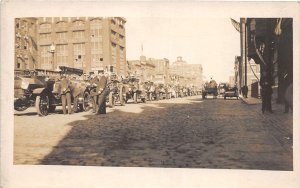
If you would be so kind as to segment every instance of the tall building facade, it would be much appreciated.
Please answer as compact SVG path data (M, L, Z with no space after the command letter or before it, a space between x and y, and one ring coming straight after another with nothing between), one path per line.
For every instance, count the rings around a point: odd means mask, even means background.
M154 82L156 83L165 84L169 83L169 60L165 58L161 59L157 59L151 58L148 60L153 63L155 66L155 71Z
M27 67L30 69L37 68L52 70L56 70L60 66L66 66L83 69L85 73L107 68L112 69L117 74L121 76L126 76L126 46L125 27L126 19L119 17L110 17L106 18L98 17L40 17L34 19L32 27L35 28L33 34L37 42L37 57L36 66Z
M37 42L36 34L37 36L36 23L37 19L35 18L16 18L15 21L15 70L17 70L34 69L38 67L37 64L38 61L37 56L37 49L38 51Z
M148 60L147 60L145 56L140 56L140 60L132 60L128 61L128 65L129 75L134 76L135 76L141 79L142 82L150 81L154 81L155 75L155 67L156 67L154 63Z
M170 72L173 74L181 76L185 78L186 78L186 84L189 85L193 85L198 87L202 87L203 79L203 72L202 65L200 64L189 64L185 61L183 59L180 55L175 62L170 66Z

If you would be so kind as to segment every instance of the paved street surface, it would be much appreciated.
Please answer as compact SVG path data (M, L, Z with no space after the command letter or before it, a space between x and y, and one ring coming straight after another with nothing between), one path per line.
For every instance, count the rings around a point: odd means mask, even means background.
M277 106L274 114L261 114L260 104L250 105L238 100L209 99L202 101L199 96L136 104L128 104L124 107L118 105L113 109L108 109L107 115L92 115L89 111L70 115L52 114L46 117L37 117L34 108L15 113L14 142L14 164L72 165L108 166L145 167L168 167L238 169L293 170L292 145L293 138L292 133L292 113L283 114L283 106ZM57 113L61 113L58 108Z

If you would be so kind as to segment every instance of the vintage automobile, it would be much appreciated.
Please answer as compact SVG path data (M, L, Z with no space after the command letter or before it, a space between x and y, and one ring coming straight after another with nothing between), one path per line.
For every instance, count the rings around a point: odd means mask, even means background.
M17 111L23 111L32 106L38 106L45 100L49 100L45 98L46 93L51 93L51 88L49 88L50 85L47 80L45 76L40 76L42 75L37 76L37 72L35 71L15 71L14 84L14 109ZM44 110L42 109L38 109L42 111Z
M54 111L55 107L56 106L49 104L52 99L51 91L52 91L54 82L52 79L55 75L59 75L59 72L55 71L51 71L45 70L37 69L33 71L15 71L14 86L14 109L18 111L25 111L28 107L35 106L38 114L41 115L47 115L49 111Z
M238 92L237 88L235 87L231 88L228 88L225 92L224 96L224 100L226 100L226 98L233 98L233 97L237 99L239 99Z
M211 80L210 82L205 84L203 89L202 92L202 99L206 99L208 95L212 95L214 99L216 99L218 94L217 85L216 81L215 80Z
M122 83L124 84L126 95L125 101L127 104L128 100L133 100L134 103L138 103L138 100L141 100L144 104L146 101L146 91L143 90L139 83L139 79L138 79L134 77L130 77L130 78L123 79Z
M126 94L124 85L118 80L117 79L115 75L112 75L108 84L109 89L110 91L108 96L107 97L108 106L112 108L113 107L114 107L116 103L118 103L122 106L126 105L125 104L126 98Z
M83 75L83 70L81 69L72 68L64 66L60 66L60 74L67 75L68 75L70 82L70 86L71 100L74 105L75 101L76 98L77 102L77 106L75 109L76 113L78 111L88 111L90 108L91 104L90 93L90 89L88 80L83 79L79 79L77 78ZM60 80L59 77L56 77L53 84L52 91L51 95L50 96L52 100L49 101L51 106L60 106L61 104L60 84Z
M159 100L161 96L161 87L159 87L159 84L157 84L151 81L148 81L143 84L145 89L144 90L146 94L145 93L148 102L149 101Z
M69 74L73 73L77 74L83 70L65 67L60 67L61 71L53 71L40 69L36 69L33 71L28 71L24 72L17 71L15 74L14 97L14 109L18 111L22 111L27 109L28 107L35 106L38 116L47 116L50 112L54 112L56 107L57 106L61 105L61 96L59 91L60 87L60 81L59 79L61 74ZM78 109L83 110L83 111L88 110L89 102L89 91L87 86L87 82L83 81L75 80L71 80L71 90L72 102L74 102L74 93L77 92L78 97L76 98L78 103Z
M225 95L225 91L227 90L227 84L225 83L219 83L218 88L218 95L223 96Z
M167 98L166 93L166 89L164 85L165 84L157 84L158 94L158 98L159 100L166 99Z

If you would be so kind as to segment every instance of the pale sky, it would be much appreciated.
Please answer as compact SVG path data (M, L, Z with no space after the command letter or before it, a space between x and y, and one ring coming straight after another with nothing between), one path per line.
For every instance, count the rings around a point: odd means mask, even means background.
M141 52L141 46L143 43L143 54L148 58L168 58L172 64L176 60L177 56L182 56L187 63L194 64L202 64L204 77L209 80L211 77L218 82L223 81L229 81L229 76L233 75L234 67L234 60L236 55L240 55L240 35L234 28L231 23L230 18L181 18L135 17L126 17L127 21L126 26L126 30L127 60L134 60L139 59ZM239 21L239 18L233 18L238 21Z

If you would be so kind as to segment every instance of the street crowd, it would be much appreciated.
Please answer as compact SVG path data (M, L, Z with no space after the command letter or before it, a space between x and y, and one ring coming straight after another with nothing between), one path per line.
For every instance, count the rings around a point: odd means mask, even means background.
M129 76L123 79L123 78L118 79L114 73L101 71L96 74L92 74L88 76L84 75L79 76L77 75L68 75L64 74L60 76L60 78L56 79L53 89L54 93L58 93L60 95L63 112L65 114L70 114L78 112L80 109L79 100L83 105L83 110L88 110L84 106L90 105L92 108L92 113L99 114L106 114L106 102L113 103L119 102L123 105L132 99L135 104L139 99L143 102L154 100L158 100L197 95L201 94L200 88L196 88L195 86L184 86L168 84L159 84L149 81L143 82L133 76ZM85 98L85 94L87 94L88 98ZM108 97L111 93L112 97ZM73 108L71 107L73 100Z

